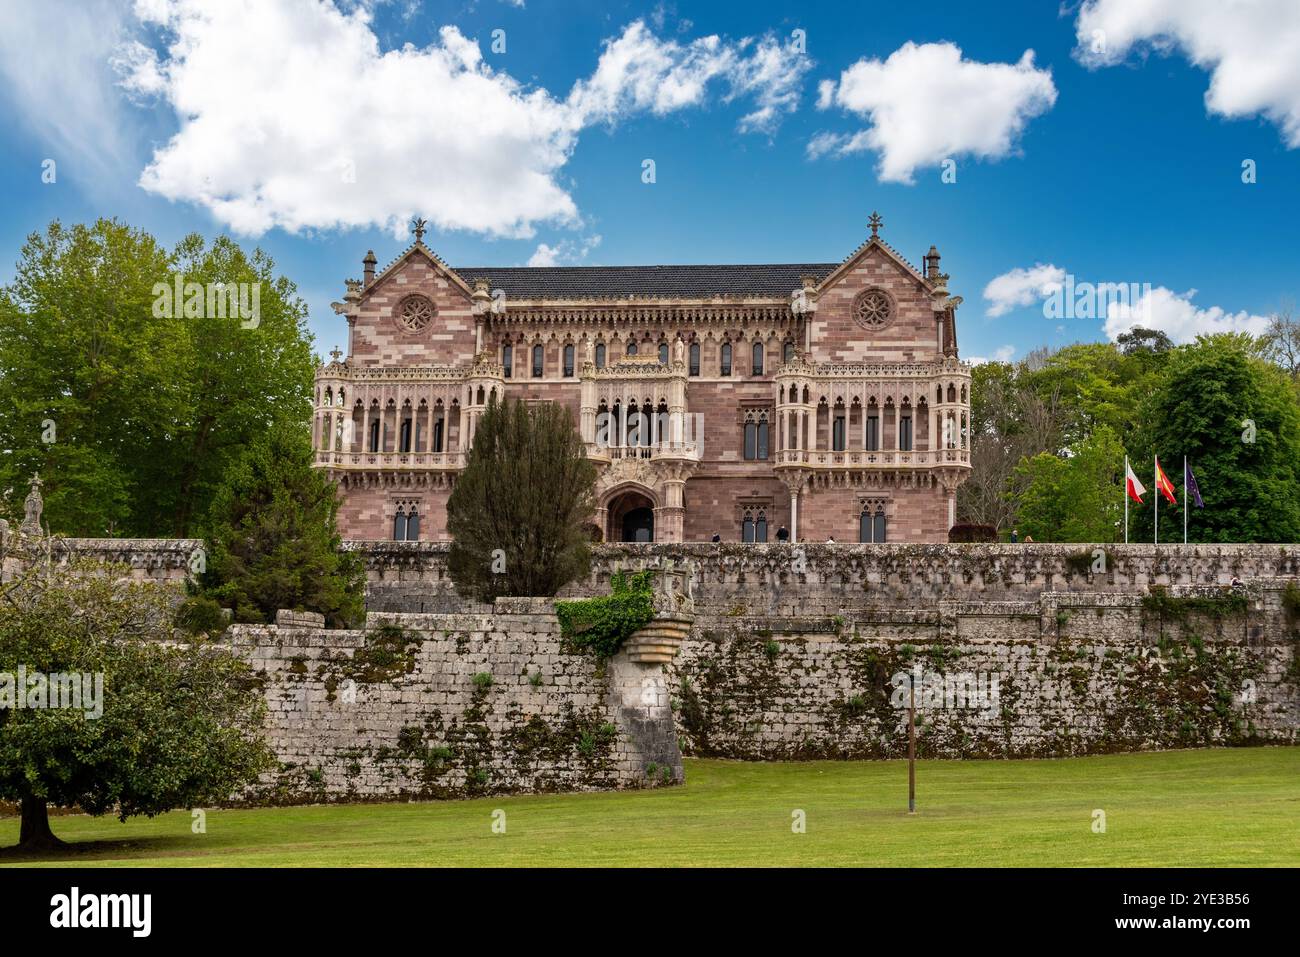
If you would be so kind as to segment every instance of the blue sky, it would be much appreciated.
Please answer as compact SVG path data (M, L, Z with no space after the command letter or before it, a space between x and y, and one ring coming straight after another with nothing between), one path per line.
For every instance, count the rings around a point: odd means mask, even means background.
M1213 328L1258 328L1259 318L1297 295L1300 255L1300 3L1257 0L1226 14L1199 0L1099 0L1087 4L934 2L922 5L733 3L372 2L312 0L246 0L205 8L201 0L52 1L5 13L0 119L7 140L0 154L0 279L9 279L24 236L51 221L116 216L171 243L192 230L266 248L308 301L319 353L343 341L343 322L328 309L371 247L384 265L410 240L396 225L415 212L435 222L426 242L453 265L839 261L865 238L870 211L881 211L885 239L915 264L932 242L940 248L952 293L965 297L958 324L965 357L1021 357L1032 348L1107 337L1104 319L1044 319L1041 284L1070 273L1079 281L1150 283L1150 321L1180 339ZM57 182L41 183L44 160L57 162ZM956 182L942 182L942 158L955 161ZM1003 299L985 299L986 286L1000 276ZM1255 162L1256 183L1242 182L1243 161ZM644 160L654 160L655 182L643 182ZM504 30L505 51L493 51L493 30ZM1104 46L1079 45L1101 29Z

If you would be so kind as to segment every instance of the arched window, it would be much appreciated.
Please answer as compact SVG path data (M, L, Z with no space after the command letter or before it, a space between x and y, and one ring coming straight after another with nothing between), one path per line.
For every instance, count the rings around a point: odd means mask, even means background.
M899 447L900 451L913 451L913 420L909 410L901 415L899 422Z
M633 340L628 343L625 354L631 356L637 354L637 343Z
M574 377L574 368L575 346L572 344L568 344L564 347L563 354L563 377Z
M699 342L690 344L689 355L689 376L700 376L700 358L701 352Z
M420 518L416 507L412 506L407 519L406 540L413 541L418 540L420 527Z
M508 343L503 347L502 360L504 374L504 378L511 378L512 374L512 348Z
M370 428L369 445L369 452L376 453L380 451L380 433L381 425L380 420L376 419L371 422Z
M658 350L658 355L660 364L667 365L669 360L669 346L665 343L660 343Z
M406 540L407 530L407 519L401 506L398 507L394 521L393 540L398 541L402 541Z
M539 378L543 376L543 364L544 350L542 345L538 344L533 347L532 354L532 377Z
M732 347L730 343L724 343L721 350L721 363L720 374L723 376L731 376L732 372Z
M832 451L844 451L846 438L846 420L843 406L836 406L834 413L832 424Z
M768 539L768 530L765 509L746 508L742 517L742 542L749 543L766 543Z
M867 502L863 506L860 516L859 531L859 540L863 543L869 543L882 544L886 542L886 519L883 504Z
M434 421L433 434L433 451L439 453L443 452L444 430L444 418L440 416Z
M760 376L764 374L764 346L760 341L753 344L752 353L751 375Z
M601 343L596 345L595 350L595 364L597 368L604 368L606 364L606 348L605 344Z
M412 420L409 418L404 418L401 423L399 435L399 452L408 454L411 450L411 432Z
M784 344L783 355L783 362L790 363L794 361L795 357L795 347L793 341L788 341Z
M745 460L767 460L769 453L769 429L768 414L765 409L757 412L751 411L747 413L744 426L744 444L743 455Z

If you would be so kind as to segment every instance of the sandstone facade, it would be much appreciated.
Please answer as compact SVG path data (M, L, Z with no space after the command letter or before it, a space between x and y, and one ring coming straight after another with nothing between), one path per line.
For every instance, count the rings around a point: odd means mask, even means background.
M337 481L344 495L339 521L346 537L369 540L446 540L446 503L486 405L502 395L568 407L600 475L592 532L604 541L776 541L781 526L796 541L943 542L955 517L955 490L969 471L969 367L959 360L955 323L959 298L950 295L933 246L919 271L880 239L875 216L870 239L840 263L715 266L452 268L418 240L380 272L372 252L336 309L349 323L349 348L317 371L314 434L318 465Z

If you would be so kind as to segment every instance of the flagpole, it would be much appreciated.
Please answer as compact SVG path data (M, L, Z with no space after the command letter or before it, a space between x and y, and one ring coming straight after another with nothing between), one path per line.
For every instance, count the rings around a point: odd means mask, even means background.
M1125 476L1124 501L1124 526L1125 544L1127 545L1129 541L1128 527L1129 519L1129 509L1128 502L1129 498L1128 489L1129 461L1127 455L1125 455Z
M1184 545L1186 545L1188 540L1188 528L1189 494L1187 488L1187 477L1188 471L1187 458L1185 454L1184 459L1184 503L1183 507L1184 513Z
M1158 467L1158 457L1153 458L1153 478L1154 492L1153 496L1154 504L1154 539L1153 544L1158 545L1158 518L1160 491Z

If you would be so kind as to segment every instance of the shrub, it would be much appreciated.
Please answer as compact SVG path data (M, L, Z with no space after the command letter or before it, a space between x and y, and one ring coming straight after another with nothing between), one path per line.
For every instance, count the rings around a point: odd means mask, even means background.
M224 631L227 626L226 612L216 600L206 596L196 595L185 599L178 607L176 613L176 624L187 633L194 635L218 633Z
M995 543L999 540L997 530L993 525L977 524L955 524L949 530L949 543Z
M608 658L619 650L630 635L650 622L654 618L653 597L653 571L647 570L627 576L621 572L611 577L611 595L557 603L556 611L564 637L572 644L590 651L600 658Z

